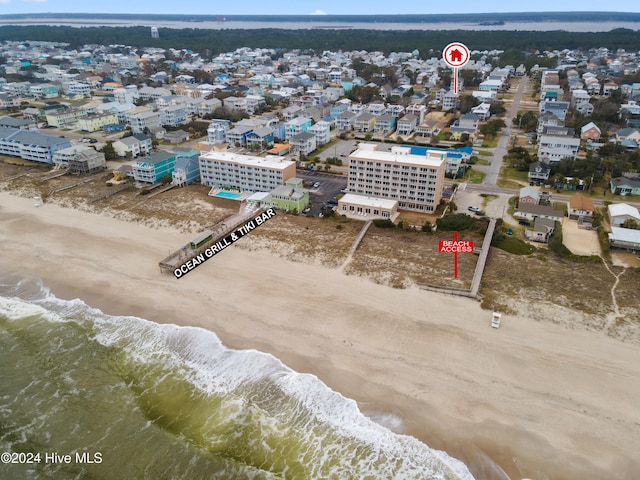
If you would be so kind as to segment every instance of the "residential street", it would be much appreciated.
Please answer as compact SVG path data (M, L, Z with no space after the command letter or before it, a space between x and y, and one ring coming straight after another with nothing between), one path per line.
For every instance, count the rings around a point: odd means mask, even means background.
M483 181L483 185L496 185L502 165L503 157L506 155L512 131L512 122L517 114L524 90L529 81L528 75L521 78L511 106L508 110L505 120L506 126L503 130L496 147L493 152L493 158L490 165L485 170L487 174Z

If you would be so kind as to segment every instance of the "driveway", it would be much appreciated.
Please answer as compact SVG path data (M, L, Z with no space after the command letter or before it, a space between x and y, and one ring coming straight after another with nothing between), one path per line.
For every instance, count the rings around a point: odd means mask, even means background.
M577 221L564 217L562 223L562 231L563 243L573 254L578 255L590 256L591 255L600 255L601 251L597 233L595 230L580 229L578 226Z

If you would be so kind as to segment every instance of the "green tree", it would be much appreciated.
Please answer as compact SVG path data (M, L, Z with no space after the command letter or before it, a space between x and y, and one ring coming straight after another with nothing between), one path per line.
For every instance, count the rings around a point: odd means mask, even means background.
M624 221L622 225L623 228L638 230L640 230L640 224L635 219L629 218Z
M530 111L525 111L527 112L517 114L514 118L512 122L514 126L519 126L523 131L528 133L536 131L537 125L537 117L534 112Z
M105 145L100 151L105 155L105 159L108 160L112 160L116 158L117 158L117 154L113 146L113 142L111 141L107 141Z
M506 126L505 122L500 119L492 119L480 127L480 133L486 136L496 136L500 129Z
M461 114L465 114L471 111L472 108L480 104L480 100L472 95L462 95L459 99L459 107Z
M504 105L504 101L498 100L490 103L490 111L491 115L501 115L505 113L506 109Z

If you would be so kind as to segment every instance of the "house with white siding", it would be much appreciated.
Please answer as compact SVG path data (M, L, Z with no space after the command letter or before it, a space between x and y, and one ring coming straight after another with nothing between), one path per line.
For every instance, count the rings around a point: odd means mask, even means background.
M396 132L398 135L407 136L411 135L416 129L417 125L418 117L413 114L405 114L402 118L398 119Z
M575 159L577 155L580 145L580 139L566 136L545 135L541 135L538 141L538 157L541 162L548 164L560 161L565 158Z
M331 141L331 136L330 131L331 127L331 123L321 120L315 124L310 127L309 132L314 134L316 138L316 143L318 146L326 144Z
M37 132L5 127L0 127L0 155L6 155L42 163L53 164L53 158L57 150L71 147L72 143L69 139L51 135L41 134Z

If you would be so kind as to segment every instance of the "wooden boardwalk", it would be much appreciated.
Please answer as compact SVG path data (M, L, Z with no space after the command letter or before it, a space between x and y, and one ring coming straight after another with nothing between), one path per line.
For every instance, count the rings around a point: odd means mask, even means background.
M172 272L177 268L202 253L208 248L228 236L241 226L247 222L267 210L261 207L253 207L246 204L242 204L238 213L226 218L211 229L213 233L211 240L197 249L191 249L189 244L185 245L168 256L159 263L161 273Z
M365 223L365 224L351 246L347 256L341 267L342 270L344 270L351 260L353 255L373 222L370 220Z
M471 283L470 289L441 286L435 286L419 284L419 288L426 290L453 295L468 297L477 299L480 285L486 262L496 224L496 218L491 218L480 249L477 248L474 250L479 251L479 256Z
M123 191L133 189L134 185L128 181L126 184L119 185L114 187L108 191L104 193L87 200L87 204L91 204L98 201L108 198L114 195Z
M488 254L496 224L496 218L491 218L484 238L483 243L474 274L471 285L470 293L472 297L477 297Z

